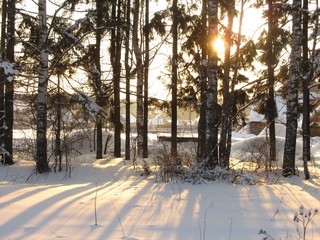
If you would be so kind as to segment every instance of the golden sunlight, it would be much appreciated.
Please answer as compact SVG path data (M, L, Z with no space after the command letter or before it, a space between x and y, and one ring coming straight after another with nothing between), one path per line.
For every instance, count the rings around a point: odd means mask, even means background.
M220 58L223 58L224 54L224 49L225 45L224 41L220 38L218 38L214 40L213 45L214 50L215 50Z

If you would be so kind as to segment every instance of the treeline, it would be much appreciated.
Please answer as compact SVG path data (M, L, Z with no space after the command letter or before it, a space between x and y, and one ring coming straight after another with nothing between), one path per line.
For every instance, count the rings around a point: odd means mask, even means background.
M148 111L152 105L171 114L171 156L176 166L180 165L177 143L177 107L190 108L199 113L197 161L200 169L214 170L218 166L228 170L230 166L231 138L234 124L244 124L243 111L251 104L257 104L260 113L265 115L269 131L268 168L276 159L276 147L275 124L277 116L275 94L281 94L287 101L286 136L282 169L285 176L296 174L295 153L299 114L303 114L303 156L305 177L309 178L307 164L310 159L310 89L315 86L319 75L319 9L317 1L300 0L284 1L217 0L187 1L170 0L163 8L155 9L156 2L133 0L99 0L91 1L71 0L54 2L39 0L35 11L29 6L36 3L27 1L2 0L1 40L0 133L2 164L13 164L13 129L14 95L22 92L31 96L30 104L34 109L34 122L37 134L35 159L38 173L49 172L47 133L48 127L48 110L54 109L56 120L51 122L55 131L55 160L61 164L61 112L66 102L83 110L82 117L93 118L96 130L96 158L103 158L102 132L107 123L112 124L114 131L114 157L121 157L121 133L123 126L126 132L125 149L125 159L129 160L132 146L130 124L131 101L137 103L136 115L137 133L136 143L138 157L148 158ZM161 77L172 95L169 102L149 97L150 66L159 54L167 53L167 62L163 64L164 72ZM246 10L254 8L260 13L261 28L252 29L253 36L244 35L243 30L252 27L243 24ZM125 97L126 125L122 126L120 114L121 93ZM223 57L213 45L219 38L224 42ZM257 72L260 78L255 79L247 72ZM302 109L298 98L299 94L303 95ZM79 82L76 76L83 76Z

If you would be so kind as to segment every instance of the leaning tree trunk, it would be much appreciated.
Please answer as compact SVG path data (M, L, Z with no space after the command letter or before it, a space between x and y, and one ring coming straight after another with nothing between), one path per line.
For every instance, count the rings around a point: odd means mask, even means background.
M206 152L203 158L208 160L207 167L213 169L218 165L218 128L220 120L220 107L218 104L218 58L217 51L211 47L208 53L208 65L207 72L208 76L207 95L207 102L206 129L207 133L206 146ZM213 46L212 45L214 41L218 38L218 0L208 0L208 10L209 28L208 37L209 45Z
M292 19L292 36L291 53L290 60L289 77L288 86L287 109L287 116L285 144L284 148L283 167L283 175L286 176L294 175L296 173L295 164L296 139L297 133L298 104L298 81L300 78L299 68L301 60L301 10L301 0L293 0Z
M40 53L39 60L39 76L38 85L37 108L37 145L36 154L37 172L42 173L50 171L47 158L47 138L46 134L47 126L47 95L48 73L48 62L47 35L47 29L46 22L47 24L46 5L46 0L39 0L39 49Z

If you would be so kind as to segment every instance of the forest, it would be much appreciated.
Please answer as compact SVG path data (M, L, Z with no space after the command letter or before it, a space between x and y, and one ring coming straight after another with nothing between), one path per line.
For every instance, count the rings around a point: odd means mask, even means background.
M123 152L125 160L149 157L148 123L150 112L159 111L169 114L171 119L169 160L173 168L179 169L183 165L178 148L178 109L187 109L198 114L196 155L194 161L195 166L209 172L217 168L230 169L231 140L234 129L246 126L246 110L253 106L258 113L263 115L268 131L264 168L269 172L278 161L275 129L278 111L275 98L279 95L286 101L285 143L281 168L283 176L296 175L296 147L297 135L301 130L303 138L303 157L305 178L309 179L308 164L311 160L310 127L318 122L309 118L317 107L317 101L313 94L317 94L319 71L319 10L317 1L227 1L208 0L179 2L175 1L165 3L132 1L40 1L36 4L23 1L8 0L2 2L1 42L1 79L0 120L2 163L8 165L14 164L15 149L13 133L15 129L34 129L36 133L35 141L29 146L38 174L62 168L63 156L67 156L66 133L72 129L95 129L94 146L97 160L104 156L104 147L107 143L103 136L106 128L112 133L107 140L113 139L113 157L121 157ZM168 99L160 99L149 94L150 86L154 81L160 81L168 93ZM261 20L257 29L250 29L250 21L256 21L246 14L248 10ZM151 67L154 62L159 65L159 54L163 63L156 73ZM121 132L125 132L124 152L121 148ZM132 128L130 119L132 111L137 125Z
M121 0L2 0L1 8L0 61L0 215L0 239L122 239L126 240L151 239L201 239L319 239L320 227L317 223L320 194L319 190L320 124L320 53L319 0L169 0L165 1Z

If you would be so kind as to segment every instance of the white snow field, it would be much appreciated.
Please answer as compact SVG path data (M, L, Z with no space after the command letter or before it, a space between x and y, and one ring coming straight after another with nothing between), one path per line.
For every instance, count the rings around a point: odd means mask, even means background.
M214 240L303 239L303 226L306 222L293 220L295 215L306 220L310 219L306 228L306 240L320 240L320 214L314 211L320 208L320 182L319 161L310 163L311 180L306 181L301 170L299 176L284 178L279 174L272 177L274 181L250 185L220 181L197 184L176 181L167 183L161 182L152 172L151 176L141 176L139 171L133 169L131 162L124 163L123 159L108 158L94 161L94 153L88 153L73 161L70 175L66 172L43 174L35 174L33 162L17 158L14 166L0 166L0 239L15 240L86 239L137 240ZM252 141L261 137L237 133L237 150L241 149L240 142L246 143L248 137ZM313 151L316 160L319 149L315 139ZM306 217L299 215L301 205L307 212ZM301 161L297 160L297 165L302 166Z

